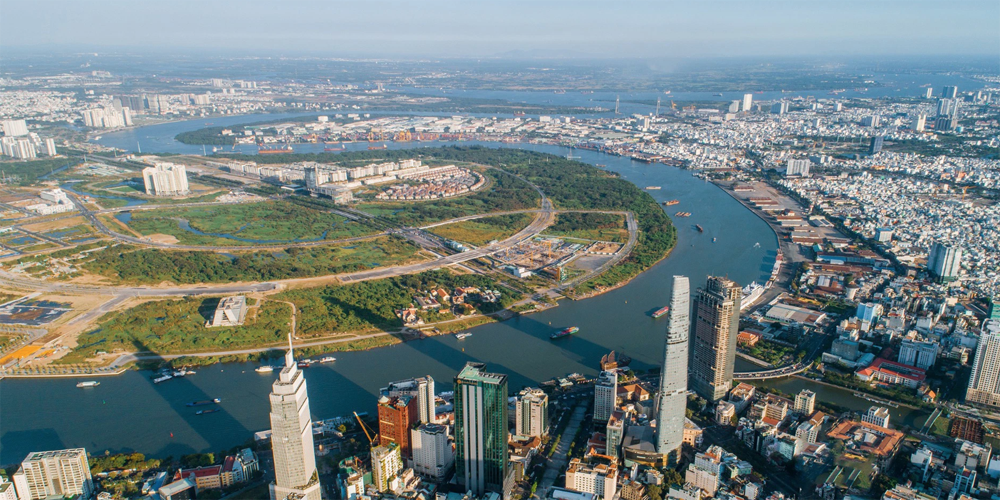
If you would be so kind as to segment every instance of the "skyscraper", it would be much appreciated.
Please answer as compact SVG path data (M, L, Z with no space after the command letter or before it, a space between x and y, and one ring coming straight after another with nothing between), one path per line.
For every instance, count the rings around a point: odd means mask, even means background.
M142 171L146 194L150 195L163 196L185 195L189 193L189 186L185 166L168 163L161 163L151 167L144 168Z
M931 99L933 95L933 88L929 87L925 89L925 92L924 97L927 99Z
M959 275L960 266L962 257L962 249L956 246L950 246L939 243L935 243L929 252L927 264L928 270L942 282L947 282L954 281Z
M972 372L967 390L966 401L981 404L993 406L1000 406L1000 321L992 320L985 323L978 344L972 368Z
M515 434L523 436L536 436L541 437L547 433L548 425L548 395L540 389L526 388L519 393L516 401Z
M926 127L926 115L920 113L914 120L913 126L913 130L919 132L923 132Z
M94 491L94 487L85 448L70 449L30 453L22 462L20 467L12 478L20 500L40 500L51 496L66 497L80 495L84 498L89 498Z
M667 463L676 463L678 450L682 445L687 395L688 375L688 351L690 319L689 279L684 276L674 276L668 324L664 350L664 359L660 374L659 395L659 408L657 420L657 453L668 456Z
M413 447L413 469L418 474L439 481L444 481L455 460L454 452L449 442L448 429L444 425L434 424L422 424L417 428L411 430L411 439Z
M596 422L605 422L610 419L617 406L617 371L613 370L607 370L600 373L595 383L595 388L593 420Z
M811 415L814 411L816 397L815 393L806 389L803 389L796 395L794 405L794 411L802 415L807 416Z
M459 484L464 484L466 490L480 496L487 490L500 491L508 470L508 435L507 376L503 374L487 373L485 363L469 362L456 377L454 387L456 462L456 474Z
M747 112L751 110L753 95L749 93L744 94L742 101L742 111Z
M285 366L274 383L269 397L271 406L270 418L272 434L271 438L275 475L275 479L269 486L271 500L283 500L291 497L307 500L321 500L321 488L316 467L313 437L306 382L294 359L291 338L289 333L289 350L285 357Z
M957 86L944 86L942 91L942 95L944 98L953 99L957 97Z
M742 291L737 283L721 277L709 277L706 287L700 290L695 301L694 351L692 356L691 385L696 392L713 404L724 397L730 388L733 375Z
M377 408L379 423L379 436L381 445L387 445L393 443L399 446L401 455L408 458L412 457L412 448L410 438L410 429L418 423L418 411L415 397L409 395L389 396L384 394L379 397Z
M407 395L416 399L418 419L420 423L435 423L435 380L429 375L425 376L392 382L386 387L380 390L380 394L391 397Z
M883 146L884 140L883 136L879 135L871 138L869 150L869 154L873 155L881 152Z

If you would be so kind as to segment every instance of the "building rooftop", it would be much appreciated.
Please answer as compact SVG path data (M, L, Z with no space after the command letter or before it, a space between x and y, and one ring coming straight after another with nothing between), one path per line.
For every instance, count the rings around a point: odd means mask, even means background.
M506 380L507 376L503 374L485 372L486 363L468 362L458 375L457 379L465 381L476 382L481 382L489 384L501 384Z

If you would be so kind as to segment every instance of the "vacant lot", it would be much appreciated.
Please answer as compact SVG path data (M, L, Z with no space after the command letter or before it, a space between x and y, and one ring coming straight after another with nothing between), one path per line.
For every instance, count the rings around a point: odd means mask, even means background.
M629 239L624 215L597 213L563 213L558 215L555 223L544 232L546 234L592 240L624 243Z
M515 234L529 224L534 216L530 214L513 214L509 215L491 217L449 224L432 228L430 232L449 239L479 246L494 240L502 240Z

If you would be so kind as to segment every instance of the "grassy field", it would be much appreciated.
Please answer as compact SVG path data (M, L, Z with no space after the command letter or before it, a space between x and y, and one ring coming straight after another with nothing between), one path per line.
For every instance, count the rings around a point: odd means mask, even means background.
M546 230L545 234L557 236L579 238L589 240L607 241L619 243L624 243L629 239L624 215L596 213L564 213L558 215L555 223Z
M192 229L204 233L224 234L243 239L267 242L289 242L297 240L337 239L372 234L374 229L332 213L323 212L282 201L269 201L259 203L164 209L153 211L133 211L129 227L143 235L164 234L175 236L180 244L203 245L253 245L254 243L207 234L201 235L181 228L179 224L186 220Z
M275 344L285 341L290 326L291 308L281 302L265 301L257 307L251 307L243 326L206 328L205 323L211 318L220 298L187 298L178 300L166 300L147 302L122 312L111 312L101 318L97 329L83 334L78 339L78 346L57 362L65 364L81 362L100 351L111 352L122 350L131 352L148 351L160 354L234 349ZM248 304L253 305L256 301L249 299Z
M515 234L529 224L533 218L533 214L512 214L510 215L498 216L454 223L432 228L430 232L446 238L479 246L494 240L502 240Z
M344 245L297 248L293 247L280 251L268 251L237 253L227 255L201 251L170 251L158 249L143 249L122 245L95 252L81 265L88 271L122 283L137 284L154 284L166 281L181 284L233 282L238 281L262 281L320 276L397 265L421 260L418 247L404 239L393 236L383 236Z

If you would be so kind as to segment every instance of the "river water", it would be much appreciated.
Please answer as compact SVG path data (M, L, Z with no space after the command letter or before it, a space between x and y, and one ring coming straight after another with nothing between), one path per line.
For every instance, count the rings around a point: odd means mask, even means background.
M312 414L319 419L347 414L351 411L374 411L378 388L393 380L429 374L436 379L439 391L449 390L455 373L468 361L487 362L490 370L508 374L511 391L574 372L595 375L600 357L612 349L631 355L634 368L645 369L659 364L667 319L653 320L649 313L669 302L671 275L689 275L693 287L702 286L709 275L724 275L742 284L768 279L778 244L770 227L716 186L693 177L690 172L658 164L650 165L590 151L574 151L582 162L605 165L639 186L662 186L661 190L647 191L658 201L678 199L680 204L668 208L670 214L680 210L692 212L692 217L675 219L679 242L669 257L622 288L584 301L566 301L549 311L473 328L471 337L460 341L450 334L368 351L336 354L337 362L306 369ZM1 380L0 388L0 463L12 463L37 450L82 447L93 453L139 451L155 457L221 450L245 442L254 432L268 428L268 393L275 374L256 374L251 364L226 364L198 368L198 374L153 385L148 372L131 371L121 376L102 378L98 388L76 389L76 379ZM100 143L130 149L138 137L155 146L143 151L200 152L200 148L181 145L171 139L181 131L204 127L203 120L160 125L104 135ZM815 386L818 398L860 410L871 404L839 389ZM199 416L185 402L222 397L221 412ZM581 329L577 335L557 341L547 339L553 329L575 325ZM566 155L568 149L552 146L522 145L527 149ZM798 378L771 382L786 392L797 392ZM737 370L754 370L753 366L737 359ZM700 234L693 225L702 225L706 231ZM390 143L391 149L409 145Z

